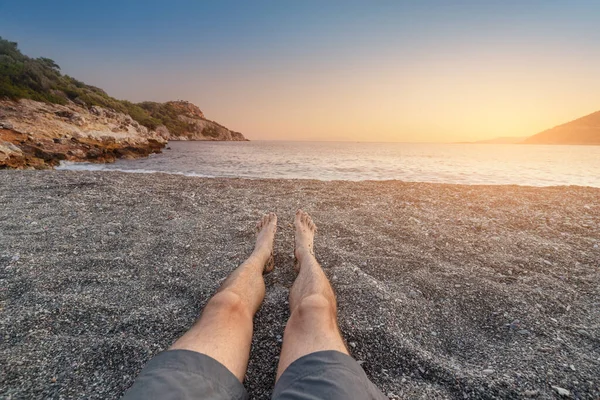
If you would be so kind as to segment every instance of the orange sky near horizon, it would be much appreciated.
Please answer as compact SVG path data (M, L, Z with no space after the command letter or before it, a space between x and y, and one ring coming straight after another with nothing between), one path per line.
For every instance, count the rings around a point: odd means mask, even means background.
M554 66L550 62L555 55L547 54L544 69L535 64L545 57L538 55L533 59L523 55L486 54L478 53L474 55L434 54L408 65L400 60L386 60L380 65L365 63L344 64L342 68L315 65L303 67L300 72L290 72L287 66L261 74L254 71L243 73L224 70L218 72L215 86L202 82L194 89L194 79L191 75L185 87L167 83L160 95L188 99L201 107L208 118L216 120L254 140L301 140L403 142L445 142L482 140L505 136L524 137L600 110L600 80L589 80L597 71L598 64L583 65L578 56ZM188 92L187 96L176 95Z
M450 2L440 0L361 2L323 2L308 0L300 2L157 2L152 4L140 1L90 11L87 2L74 2L66 11L41 1L36 5L7 1L0 9L12 17L3 22L3 37L18 42L24 53L34 57L43 56L55 59L65 73L106 90L113 97L135 101L189 100L200 107L207 117L243 134L251 140L291 140L429 142L475 141L507 136L525 137L600 110L600 32L598 28L600 2L585 0L478 1Z

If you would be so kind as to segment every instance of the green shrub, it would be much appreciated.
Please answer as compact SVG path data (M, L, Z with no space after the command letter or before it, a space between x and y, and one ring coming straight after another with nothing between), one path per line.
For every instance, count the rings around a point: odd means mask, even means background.
M87 84L67 75L62 75L58 64L51 59L42 57L35 59L26 56L21 53L16 42L10 42L0 37L0 98L6 97L12 99L29 99L51 103L66 104L68 99L72 101L78 99L83 102L89 107L98 106L113 110L130 115L135 121L151 130L155 129L161 125L165 125L171 133L180 136L194 129L194 125L180 120L178 110L170 104L147 102L136 104L123 100L118 100L109 96L104 90ZM209 136L215 133L207 131Z

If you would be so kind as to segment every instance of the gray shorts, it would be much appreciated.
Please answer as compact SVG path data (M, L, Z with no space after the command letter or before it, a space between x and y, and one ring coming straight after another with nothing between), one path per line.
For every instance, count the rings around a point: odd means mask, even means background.
M170 350L159 354L149 362L139 375L134 384L126 393L123 399L128 400L155 399L167 400L208 399L212 400L249 399L248 394L240 381L222 364L210 357L196 352L184 350ZM388 399L369 380L357 362L348 355L335 351L320 351L305 356L293 362L284 372L275 386L272 399L333 399Z

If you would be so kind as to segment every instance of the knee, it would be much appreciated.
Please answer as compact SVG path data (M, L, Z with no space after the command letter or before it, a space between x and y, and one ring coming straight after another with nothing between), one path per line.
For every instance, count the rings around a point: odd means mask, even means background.
M335 325L336 321L336 309L335 300L319 294L315 294L306 297L302 299L292 312L291 319L294 319L298 323L304 324L313 322L322 326Z
M230 291L221 291L212 297L206 306L204 312L213 312L222 315L226 315L230 318L234 318L238 317L243 318L252 318L252 315L248 307L239 295Z

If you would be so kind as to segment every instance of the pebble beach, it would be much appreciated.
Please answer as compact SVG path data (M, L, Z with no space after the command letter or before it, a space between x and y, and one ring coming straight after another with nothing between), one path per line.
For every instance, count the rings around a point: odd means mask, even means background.
M387 181L335 181L185 177L180 175L74 171L0 171L0 397L8 399L119 399L151 357L164 350L191 326L221 281L253 251L255 222L269 210L278 214L274 272L266 276L267 294L256 319L251 357L245 384L252 399L270 399L285 324L289 314L287 296L293 281L293 214L300 207L311 214L318 228L314 249L339 298L339 325L350 350L372 380L390 399L513 399L600 399L600 189L575 186L548 187L460 185Z

